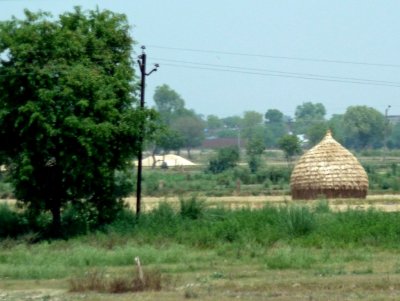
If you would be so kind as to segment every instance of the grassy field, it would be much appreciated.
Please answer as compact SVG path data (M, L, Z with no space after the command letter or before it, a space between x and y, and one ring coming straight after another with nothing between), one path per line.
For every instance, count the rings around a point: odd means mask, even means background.
M378 157L365 154L360 160L368 166L371 193L366 200L348 199L305 201L292 201L288 194L290 170L280 153L268 153L269 162L258 173L250 174L244 165L220 175L211 175L203 172L210 154L197 153L197 161L204 164L193 169L144 170L144 196L142 204L143 214L139 221L131 211L125 211L116 222L95 232L65 240L42 240L38 242L36 233L25 233L16 239L4 238L0 239L0 301L68 301L83 300L92 301L115 300L221 300L398 300L400 293L400 195L396 193L400 188L396 156L387 156L385 164ZM142 263L147 287L133 292L125 287L137 283L139 272L134 260L137 255ZM127 198L129 208L134 210L135 198ZM3 200L10 206L14 204L14 200Z
M27 236L17 239L3 239L0 243L0 300L173 300L197 299L203 300L397 300L400 293L400 260L398 256L400 235L400 213L348 208L344 211L336 211L331 208L341 200L328 202L323 200L299 205L281 203L255 210L248 207L231 210L216 205L212 199L209 204L194 199L186 200L175 208L162 201L152 212L147 212L137 221L132 213L126 212L119 220L102 231L66 240L46 241L32 244ZM121 279L136 279L138 271L134 259L137 255L141 260L145 275L160 275L160 288L138 292L114 293L99 288L101 281L117 283ZM74 284L93 283L94 277L96 282L92 289L74 290ZM393 196L385 200L390 203L399 202Z

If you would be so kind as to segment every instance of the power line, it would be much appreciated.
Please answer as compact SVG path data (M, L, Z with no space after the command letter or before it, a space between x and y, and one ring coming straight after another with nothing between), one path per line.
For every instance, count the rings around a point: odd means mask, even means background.
M301 73L289 72L274 70L258 68L239 67L237 66L225 65L211 64L194 62L178 60L157 58L153 58L159 61L188 64L198 66L203 66L217 68L227 68L235 70L244 71L252 71L272 73L287 75L302 76L331 79L346 80L361 82L365 82L378 84L400 85L400 82L385 81L377 80L366 79L362 78L344 77L326 75L307 73Z
M214 71L235 73L242 74L246 74L264 76L274 77L291 78L310 80L322 81L331 82L335 82L351 84L357 84L374 86L378 86L393 87L400 88L400 83L393 84L389 84L376 82L372 82L352 80L338 79L332 79L320 77L316 77L297 75L289 75L270 73L266 72L238 71L230 69L217 68L194 66L182 65L178 64L168 63L164 63L163 66L166 66L182 68L200 70L207 70Z
M150 45L147 47L152 47L158 49L162 49L176 51L187 52L208 53L229 55L236 56L257 57L261 58L278 59L282 60L305 61L321 63L347 64L354 65L359 65L381 67L400 68L400 64L378 63L363 62L346 60L323 59L309 58L300 57L282 56L271 55L261 54L256 54L236 52L224 51L213 50L199 49L185 48L171 47L155 45Z

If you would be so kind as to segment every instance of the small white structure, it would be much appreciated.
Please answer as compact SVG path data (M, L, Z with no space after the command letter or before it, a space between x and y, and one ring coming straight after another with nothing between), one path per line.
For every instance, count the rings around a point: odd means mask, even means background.
M163 156L155 156L154 158L156 162L155 167L161 167L164 163L168 167L190 166L192 166L196 165L196 164L182 157L176 155L170 154ZM150 156L142 160L142 166L145 167L152 167L154 162L153 160L153 156ZM135 165L137 165L138 161L135 161Z

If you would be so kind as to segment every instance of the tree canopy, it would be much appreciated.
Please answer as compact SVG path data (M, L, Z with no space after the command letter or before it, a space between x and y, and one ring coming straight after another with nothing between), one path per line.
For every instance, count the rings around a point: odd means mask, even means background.
M128 22L125 16L106 10L83 11L78 7L72 12L65 13L55 19L46 13L25 11L25 18L21 20L15 18L0 23L0 75L0 135L2 142L0 150L11 174L17 199L29 206L33 210L49 210L53 217L53 231L60 233L60 211L66 204L84 202L94 207L93 211L99 223L110 220L118 208L118 199L115 194L116 186L114 179L116 170L124 170L138 148L139 126L152 115L150 111L135 109L136 100L132 97L135 86L131 55L133 41L130 35Z
M283 113L280 111L276 109L270 109L264 114L265 120L265 143L267 147L276 147L278 141L280 137L287 133L287 128L285 124L284 117Z
M191 152L190 154L191 149L195 147L200 146L204 138L204 123L201 118L194 114L188 114L188 115L180 117L172 123L172 128L181 138L183 143L183 147L185 147L187 151L189 159L191 157Z
M185 103L181 96L174 90L169 87L169 86L165 84L160 86L156 87L155 92L153 98L156 105L156 109L159 113L163 122L167 125L171 124L173 118L178 116L182 114L182 112L185 108Z
M301 153L302 150L301 147L299 138L295 135L288 135L288 134L281 137L278 142L279 148L282 149L288 162L290 162L291 161L293 156Z
M322 103L305 102L301 105L297 105L295 112L295 125L294 132L297 134L306 134L310 126L316 123L323 121L326 113L326 109Z
M384 138L385 122L385 118L383 114L373 108L365 106L351 106L346 111L343 117L343 124L346 135L346 145L353 147L356 149L363 149L369 147L373 147L382 146Z

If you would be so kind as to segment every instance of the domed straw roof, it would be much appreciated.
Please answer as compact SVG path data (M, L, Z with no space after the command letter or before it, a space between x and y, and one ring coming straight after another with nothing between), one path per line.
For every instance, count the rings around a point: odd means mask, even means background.
M365 171L354 155L333 139L330 131L328 130L327 134L320 143L315 146L302 156L294 168L291 177L291 191L293 199L315 199L319 197L334 198L366 198L368 187L368 177Z

